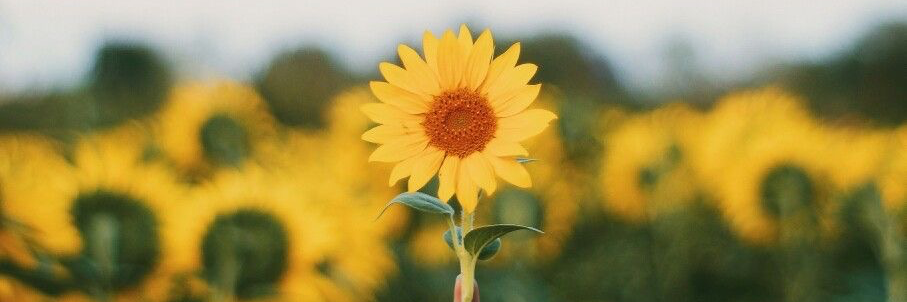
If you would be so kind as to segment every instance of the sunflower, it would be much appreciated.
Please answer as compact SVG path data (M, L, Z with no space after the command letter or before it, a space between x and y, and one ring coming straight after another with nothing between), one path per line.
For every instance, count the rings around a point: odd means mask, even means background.
M891 212L904 211L907 200L907 124L895 130L888 151L891 155L886 167L880 174L878 179L884 204ZM907 223L904 223L906 229Z
M143 149L141 133L131 126L81 138L75 145L72 155L72 165L55 172L68 178L65 182L74 184L73 189L35 192L36 196L25 200L40 200L39 206L16 205L23 207L17 216L22 223L43 231L37 236L66 266L78 289L86 294L114 296L119 300L146 299L152 301L162 300L166 294L170 268L162 264L162 259L171 252L169 246L161 244L168 235L166 225L170 224L167 213L179 202L181 187L173 182L174 176L165 167L142 163ZM84 270L94 264L103 265L101 271ZM72 299L80 300L83 294L71 294ZM45 186L54 183L41 178ZM25 215L25 210L36 212Z
M788 129L814 128L815 122L800 100L778 88L769 87L765 88L733 93L720 99L717 105L705 118L703 129L698 134L699 138L693 146L691 157L699 181L714 191L724 177L724 169L738 161L737 155L744 153L753 137L768 133L784 133Z
M262 151L256 155L255 161L273 170L285 170L290 173L311 175L316 178L331 181L322 181L317 188L311 188L345 206L352 205L367 216L376 215L375 209L382 206L400 192L399 188L372 181L390 173L389 167L358 164L362 158L368 156L370 149L369 144L355 137L372 123L365 117L355 113L362 105L375 101L366 88L354 87L343 92L333 98L327 112L328 120L327 131L309 131L293 129L287 131L278 139L268 141L263 144ZM381 219L372 226L386 236L400 235L408 220L406 211L391 209L385 213L391 219ZM369 217L365 220L373 220L375 217Z
M57 197L73 194L77 189L69 163L60 155L61 147L44 137L29 135L5 135L0 138L0 208L4 220L1 236L4 255L22 264L30 263L34 264L31 254L25 244L27 239L33 239L40 249L53 254L67 254L76 253L81 247L78 233L70 227L69 217L67 211L57 211L64 201Z
M387 82L375 81L370 83L371 90L381 102L363 105L361 110L371 119L380 125L364 133L362 137L365 141L381 144L369 157L369 161L398 162L391 173L390 185L409 175L408 188L411 192L421 188L437 173L440 180L438 194L441 199L447 201L455 194L466 212L472 212L477 205L479 189L490 195L496 190L495 174L518 187L531 187L531 181L528 172L514 157L529 154L518 142L541 132L556 116L549 111L540 109L526 110L539 93L541 85L527 85L538 68L532 64L516 65L520 47L517 43L492 61L494 47L491 33L487 29L474 41L467 27L463 25L458 36L448 29L439 39L427 31L423 37L423 58L407 45L399 45L398 52L404 68L388 63L381 63L378 67Z
M867 182L871 181L885 169L887 163L894 155L896 151L891 148L894 138L890 132L871 129L859 128L837 129L833 128L824 130L828 135L827 149L815 155L823 157L822 161L827 165L824 169L828 174L829 180L835 189L844 191L851 190Z
M693 200L695 184L691 182L692 175L685 157L689 155L700 121L700 114L687 106L680 104L673 104L629 119L607 136L601 179L606 207L623 218L638 222L649 218L659 210L678 205Z
M825 198L827 176L823 171L822 153L828 144L825 135L800 105L800 100L780 90L770 88L733 94L723 98L707 118L695 156L697 174L702 182L710 186L713 196L733 229L749 242L762 244L778 240L778 220L787 205L781 203L794 203L818 211L829 208ZM826 227L827 221L820 221L820 227Z
M174 258L181 266L188 267L200 274L216 294L243 300L269 298L308 301L354 301L368 298L377 287L383 275L392 270L393 264L389 252L382 243L380 232L362 224L363 215L345 212L353 206L343 206L342 202L320 191L320 187L331 182L313 174L297 173L292 169L276 170L249 164L244 170L221 170L208 182L194 192L194 202L179 214L183 233L177 240L192 247L190 252Z
M275 132L273 119L263 101L252 88L232 81L222 80L220 81L187 83L173 89L166 104L157 117L159 124L156 135L161 151L183 174L193 178L203 177L211 173L212 169L219 166L239 166L255 151L262 137L272 136Z

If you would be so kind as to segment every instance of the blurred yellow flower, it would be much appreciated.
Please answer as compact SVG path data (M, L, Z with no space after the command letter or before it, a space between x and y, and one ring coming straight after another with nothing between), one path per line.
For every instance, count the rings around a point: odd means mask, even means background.
M80 239L77 231L71 227L71 219L67 210L61 209L69 202L60 196L69 196L77 191L77 184L74 180L73 172L69 164L60 153L62 148L45 137L30 135L5 135L0 138L0 201L3 217L23 224L32 230L30 234L40 247L53 254L76 254L81 247ZM34 261L23 255L28 251L12 250L8 256L25 261ZM3 236L12 236L11 240L21 239L14 234L8 233ZM14 249L18 242L3 243ZM4 224L4 232L13 230L5 230L8 225Z
M24 180L17 182L40 181L43 185L38 187L30 198L14 203L16 216L23 223L40 231L36 238L57 256L79 259L102 265L100 275L86 275L79 271L68 271L76 280L92 280L88 284L110 284L103 289L94 288L123 301L142 299L150 301L162 301L167 294L172 268L162 264L173 249L165 243L171 216L167 215L180 201L182 189L169 169L160 165L143 163L144 133L136 127L125 126L105 132L83 137L76 142L73 149L71 166L62 166L62 157L41 158L39 153L28 154L32 161L44 162L45 167L58 170L47 170L48 177ZM82 294L73 294L74 300ZM57 186L67 188L57 191Z
M496 189L495 174L518 187L529 187L531 183L529 175L523 166L515 161L515 157L529 154L518 142L541 132L556 116L549 111L540 109L526 110L539 93L540 85L527 85L538 68L532 64L516 65L520 50L518 43L493 60L494 46L491 32L486 30L474 41L468 28L464 25L457 36L450 29L439 39L427 31L423 38L423 57L406 45L399 45L398 52L405 69L389 63L380 63L379 69L387 82L374 81L370 83L371 90L381 102L363 105L362 110L367 116L380 125L364 133L362 137L365 141L381 144L369 157L369 161L398 162L391 173L390 185L409 176L408 189L414 191L420 189L437 173L440 180L438 195L445 202L455 194L466 212L472 212L477 205L479 188L491 195Z
M193 179L203 177L211 172L215 166L238 166L254 152L263 137L273 136L275 132L273 119L264 102L252 88L239 83L226 80L219 81L186 83L173 89L164 107L157 116L158 126L155 135L162 152L177 168L181 173Z
M629 118L606 138L602 173L601 171L602 185L606 206L620 216L632 221L639 222L649 218L657 212L693 200L696 188L687 160L700 128L701 114L683 104L672 104L647 113Z
M715 109L709 113L694 158L696 171L701 181L710 187L710 191L732 227L746 240L756 243L767 243L778 239L777 214L782 205L773 204L771 191L778 186L770 181L788 181L790 177L807 177L796 184L795 190L811 209L820 211L828 205L824 200L823 187L827 177L823 172L823 158L817 155L824 152L828 143L826 137L801 105L801 100L778 89L768 88L732 94L721 99Z
M861 127L841 129L835 128L824 129L829 139L824 149L814 155L821 158L826 165L824 169L828 174L830 183L838 190L851 190L867 182L871 181L888 166L890 160L894 155L891 146L895 138L890 131L883 131Z
M355 211L347 212L352 206L345 207L328 192L321 192L321 187L330 182L316 173L309 174L292 169L269 169L256 165L248 165L242 171L222 170L193 193L194 201L180 212L182 236L177 241L189 247L189 252L174 258L182 266L201 273L215 292L242 300L262 298L271 288L279 295L273 296L309 301L350 301L367 300L387 273L393 270L392 258L383 243L380 229L374 229L360 221L368 221Z
M450 228L447 224L441 221L428 224L416 229L414 234L408 244L408 256L416 260L419 265L436 268L455 262L456 258L454 254L450 252L450 249L442 239L442 235Z
M801 130L805 127L812 128L815 122L800 100L777 88L765 88L734 93L721 98L715 107L708 113L698 140L693 146L694 150L691 157L699 180L713 191L725 177L723 172L725 168L740 160L737 156L745 153L753 137L791 131Z
M374 180L389 174L390 168L378 165L361 165L361 159L370 153L370 145L357 137L371 122L363 116L351 113L358 112L360 106L375 101L365 88L356 87L343 92L334 98L327 113L330 122L327 126L327 131L309 131L293 129L285 132L279 138L265 142L256 157L257 162L273 170L285 170L289 173L303 174L316 180L319 185L308 188L327 199L334 200L341 207L351 207L365 221L372 221L379 208L400 192L399 188L387 186ZM391 219L382 219L371 225L375 229L381 231L383 236L392 236L400 233L407 222L406 211L391 209L384 215L389 215Z
M893 211L903 211L907 202L907 124L899 128L892 133L891 142L889 146L888 154L890 155L889 160L886 164L884 169L880 172L879 183L884 204L887 208ZM907 227L907 222L904 223L906 229Z

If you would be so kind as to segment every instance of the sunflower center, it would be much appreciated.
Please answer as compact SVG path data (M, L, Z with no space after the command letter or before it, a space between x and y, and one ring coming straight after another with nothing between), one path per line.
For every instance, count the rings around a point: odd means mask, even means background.
M215 163L230 166L237 166L247 157L250 152L250 147L248 135L241 123L233 118L224 114L217 114L208 119L201 127L199 136L204 154Z
M777 217L811 206L814 199L814 185L806 171L799 167L790 164L786 164L774 168L766 175L762 182L760 190L762 205L768 214Z
M493 110L487 100L476 92L460 89L445 92L435 97L422 124L429 139L429 144L448 153L463 158L475 152L482 151L493 136L498 125Z
M275 287L283 276L287 269L289 248L289 235L279 220L271 214L260 210L243 208L233 212L219 215L209 227L202 240L203 276L214 286L223 290L233 290L232 294L244 299L250 299L265 296L275 291Z
M158 227L158 221L154 213L139 199L117 192L100 190L79 194L70 210L75 224L83 239L83 251L68 263L76 280L85 280L85 290L96 290L100 288L107 290L121 290L134 287L145 281L159 262L160 246Z

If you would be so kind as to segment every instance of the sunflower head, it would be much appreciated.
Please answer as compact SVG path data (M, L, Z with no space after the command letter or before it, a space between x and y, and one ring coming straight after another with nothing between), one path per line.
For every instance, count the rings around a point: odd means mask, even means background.
M274 122L263 101L253 89L236 82L227 81L185 83L174 88L165 106L158 116L159 125L156 131L156 138L163 155L188 178L199 178L208 175L215 167L232 166L240 166L258 147L261 138L274 134Z
M362 105L362 111L371 119L380 125L366 132L362 137L366 141L383 144L369 157L370 161L397 162L390 176L391 185L403 178L409 177L409 191L421 189L436 173L440 180L438 195L445 202L455 195L466 212L475 210L480 189L491 195L496 189L496 175L519 187L529 187L531 183L528 173L514 158L529 153L518 143L544 130L555 115L549 111L538 109L526 110L540 92L540 85L527 84L538 68L532 64L517 64L520 48L517 43L494 59L494 45L490 31L484 30L475 41L465 24L457 34L448 29L439 39L430 32L423 34L423 55L405 45L400 45L397 50L404 67L382 62L378 67L386 81L370 82L370 89L381 102Z
M779 221L789 212L807 210L819 218L819 227L826 229L831 227L830 220L825 220L831 204L825 201L828 180L823 157L828 138L800 105L800 99L777 89L769 88L737 93L724 97L707 118L695 155L697 174L702 182L712 188L713 197L732 227L743 238L752 243L763 244L778 241Z
M59 145L43 137L34 135L0 135L0 257L30 268L38 263L32 253L35 244L40 251L55 253L63 251L72 252L78 249L79 241L75 232L68 232L62 226L69 224L64 213L58 213L50 209L57 201L55 197L75 191L77 186L72 181L69 165L61 155ZM45 221L49 224L35 224L34 221Z
M190 273L198 273L213 293L244 300L248 299L304 297L312 301L343 301L367 299L393 265L389 253L383 245L380 231L352 220L362 221L366 211L350 205L351 195L336 194L343 191L330 185L316 165L294 166L288 163L281 169L248 164L243 170L221 170L194 192L194 200L175 216L183 217L175 228L182 231L175 243L188 247L180 254L172 258Z
M667 210L693 200L695 192L695 184L691 182L692 177L687 158L690 152L695 138L693 134L700 125L701 115L691 108L677 103L628 119L607 135L605 155L602 162L601 183L606 207L623 218L637 222L647 219L660 210Z
M907 183L907 152L903 151L907 149L907 124L895 130L890 148L890 151L892 155L887 166L888 168L884 170L878 180L885 207L893 211L899 211L903 212L907 203L907 186L904 185Z
M140 298L155 301L163 299L169 288L169 279L176 268L168 264L167 258L174 253L169 239L172 235L172 216L168 215L181 201L185 188L175 181L176 177L169 169L158 163L147 162L144 158L146 131L129 125L113 130L82 137L73 150L73 176L80 189L57 202L62 206L53 208L71 216L66 220L73 225L61 230L76 229L81 240L81 248L77 254L66 256L67 266L84 291L90 293L100 290L116 294L119 299L127 300Z

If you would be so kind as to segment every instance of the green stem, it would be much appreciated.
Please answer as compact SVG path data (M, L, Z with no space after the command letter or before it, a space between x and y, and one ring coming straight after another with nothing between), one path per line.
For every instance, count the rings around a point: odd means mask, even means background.
M111 290L116 268L116 264L114 260L116 256L115 242L117 237L117 222L115 218L107 215L99 215L93 219L90 226L90 230L94 236L90 237L94 240L94 248L89 250L90 254L89 256L98 266L100 277L99 283L96 287L91 289L91 295L98 301L112 301L112 295Z
M471 302L474 293L475 269L477 258L470 254L462 245L458 245L457 255L459 259L462 278L461 289L461 302ZM474 213L461 213L462 222L462 229L463 236L473 229Z

